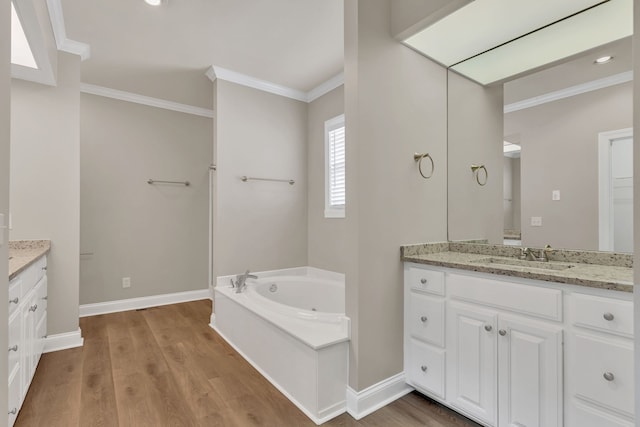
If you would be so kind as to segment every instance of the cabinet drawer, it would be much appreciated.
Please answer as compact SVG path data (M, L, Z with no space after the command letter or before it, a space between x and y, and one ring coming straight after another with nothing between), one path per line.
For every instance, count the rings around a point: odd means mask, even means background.
M582 404L575 403L574 406L568 427L632 427L634 426L633 422L621 419Z
M444 296L444 272L433 271L417 267L409 267L406 276L407 283L411 289L417 290L434 294Z
M581 294L575 294L571 296L571 303L574 325L627 337L633 338L633 302L627 301Z
M22 344L21 341L21 313L17 311L9 318L8 329L9 334L8 337L8 374L10 375L18 365L20 358L20 353L23 349L20 348Z
M10 282L8 295L9 299L9 310L8 308L9 315L13 313L19 305L21 298L21 278L16 278Z
M411 384L418 388L431 393L436 396L444 399L445 395L445 389L444 385L445 375L445 354L444 350L438 349L411 338L409 348L410 355L408 359L410 366L405 368L409 376L409 380Z
M631 343L627 345L594 337L575 335L572 368L574 379L576 396L594 404L603 406L629 416L633 416L634 408L633 348Z
M453 274L447 276L447 287L452 298L464 301L479 303L524 314L558 321L562 321L562 290L552 289L530 285L525 285L475 277Z
M407 327L411 335L438 346L444 347L444 328L445 306L444 300L431 297L413 292L410 292L410 307L407 319Z
M8 426L11 427L13 426L17 417L20 406L21 391L20 388L20 372L16 372L10 373L8 387Z

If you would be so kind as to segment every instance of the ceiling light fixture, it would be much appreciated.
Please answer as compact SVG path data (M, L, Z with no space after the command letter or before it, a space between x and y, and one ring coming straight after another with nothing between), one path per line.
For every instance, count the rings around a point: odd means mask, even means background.
M160 6L162 4L162 0L144 0L146 3L152 6Z
M604 64L609 62L612 61L613 57L614 56L603 56L598 58L593 62L596 64Z

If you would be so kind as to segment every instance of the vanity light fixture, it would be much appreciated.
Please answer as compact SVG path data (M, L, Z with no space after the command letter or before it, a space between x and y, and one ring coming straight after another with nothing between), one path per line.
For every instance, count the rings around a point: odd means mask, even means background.
M611 62L613 60L613 56L604 56L597 58L594 62L594 63L599 65Z
M146 3L152 6L160 6L163 2L163 0L144 0Z

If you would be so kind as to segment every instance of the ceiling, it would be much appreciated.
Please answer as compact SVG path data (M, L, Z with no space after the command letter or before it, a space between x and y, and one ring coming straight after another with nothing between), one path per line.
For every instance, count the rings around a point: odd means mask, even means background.
M344 59L343 24L343 0L168 0L160 7L149 6L142 0L62 0L66 32L70 39L91 45L91 57L82 63L82 82L207 108L212 108L211 83L205 75L206 70L213 65L298 90L306 92L342 72Z

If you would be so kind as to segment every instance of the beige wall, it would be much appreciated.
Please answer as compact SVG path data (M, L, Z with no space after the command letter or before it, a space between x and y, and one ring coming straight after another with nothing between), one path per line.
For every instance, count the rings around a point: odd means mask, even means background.
M352 319L352 331L349 385L357 391L403 371L402 339L403 323L403 277L399 249L402 244L446 240L446 70L397 42L390 34L389 0L346 0L345 6L345 93L347 164L346 248L347 252L346 280L347 292L347 315ZM414 152L426 152L432 155L436 164L436 171L430 180L421 179L413 159Z
M308 175L308 260L309 266L345 273L347 258L345 241L343 237L346 226L345 220L341 218L324 218L325 196L325 154L324 125L325 121L344 113L344 86L340 86L309 104L308 109L308 128L307 133L308 153L307 157Z
M238 273L246 270L259 271L307 265L307 184L306 173L307 151L306 145L307 104L302 102L224 81L217 80L214 91L215 119L216 197L214 204L215 222L214 276ZM242 182L239 177L246 176L265 178L294 179L296 184L255 181Z
M598 133L632 127L632 82L629 82L511 113L505 114L505 135L518 134L522 147L521 159L522 221L522 233L523 245L540 247L549 244L553 247L598 250ZM542 216L542 227L530 226L532 216ZM552 190L561 190L561 201L551 201Z
M391 1L390 5L391 13L391 34L395 37L399 39L405 38L433 23L468 3L472 0L403 0L401 1Z
M4 214L6 219L9 213L10 153L10 44L11 37L10 32L10 2L3 2L0 6L0 213ZM0 244L0 289L8 289L8 253L7 248L8 234L5 230ZM0 384L7 384L8 378L7 353L0 351ZM3 414L8 410L7 403L8 392L6 387L0 387L0 413ZM6 320L3 320L3 326L0 330L0 348L8 348L8 336ZM8 319L8 309L6 304L0 304L0 319Z
M79 243L80 176L79 172L80 58L72 54L60 53L58 57L58 85L53 87L17 80L12 80L11 111L11 206L13 228L10 239L52 239L52 248L49 257L48 276L49 280L48 333L55 334L76 331L78 326Z
M194 290L207 289L208 261L208 214L209 186L208 167L212 160L212 119L90 95L82 94L80 132L81 140L81 204L80 237L82 254L80 265L80 304L86 304ZM156 180L189 181L190 187L178 185L149 185L146 181L151 178ZM122 277L131 277L131 287L123 289Z
M448 153L449 157L448 170L448 235L450 240L488 239L490 243L502 244L503 238L503 92L501 85L485 88L453 72L449 72L448 81ZM479 186L470 168L472 164L485 165L489 175L485 186ZM480 171L480 182L484 182L484 171Z

